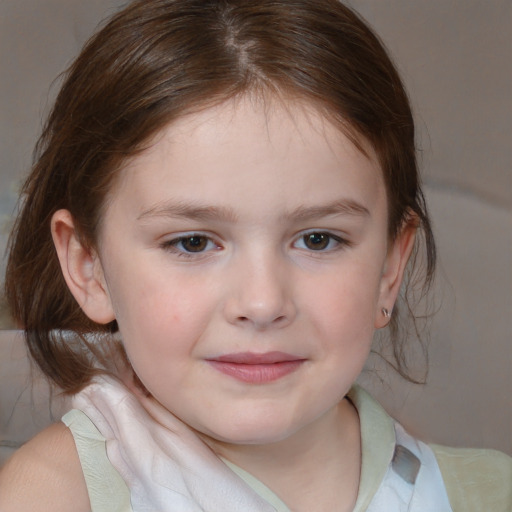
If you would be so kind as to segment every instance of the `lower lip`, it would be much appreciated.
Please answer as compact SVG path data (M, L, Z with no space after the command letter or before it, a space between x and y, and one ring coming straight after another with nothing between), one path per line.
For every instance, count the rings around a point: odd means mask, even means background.
M297 360L272 363L258 364L245 364L239 363L210 360L207 362L220 372L243 382L255 384L261 384L276 381L296 371L302 364L305 360Z

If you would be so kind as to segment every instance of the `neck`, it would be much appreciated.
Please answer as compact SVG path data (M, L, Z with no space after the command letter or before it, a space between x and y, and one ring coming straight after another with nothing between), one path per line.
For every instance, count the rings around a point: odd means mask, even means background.
M313 423L284 440L266 445L232 445L209 439L204 439L216 453L253 475L268 487L284 501L290 509L295 511L324 510L352 510L357 497L361 463L361 445L359 419L354 406L346 399Z

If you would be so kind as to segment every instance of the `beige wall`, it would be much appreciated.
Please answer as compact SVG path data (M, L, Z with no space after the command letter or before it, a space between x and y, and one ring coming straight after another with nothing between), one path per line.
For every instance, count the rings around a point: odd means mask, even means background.
M449 444L495 447L512 454L512 102L512 3L508 0L354 0L350 2L373 24L395 56L410 91L420 131L419 139L427 193L439 247L440 269L437 290L439 308L431 332L429 385L417 387L405 384L377 362L377 371L362 379L396 416L413 430L430 440ZM21 177L29 165L31 150L52 93L51 81L63 70L100 18L122 2L115 0L0 0L0 251L5 244L6 232ZM0 338L0 443L16 442L41 426L41 420L23 430L18 427L23 418L8 421L19 385L10 385L15 377L6 368L13 341L12 334L4 333Z

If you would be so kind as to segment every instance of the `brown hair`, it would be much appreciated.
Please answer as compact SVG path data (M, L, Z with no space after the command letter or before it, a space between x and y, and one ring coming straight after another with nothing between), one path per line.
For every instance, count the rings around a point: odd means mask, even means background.
M426 265L423 284L428 287L434 271L435 251L429 220L419 182L416 160L414 126L409 103L400 79L382 44L360 17L336 0L137 0L113 17L86 45L69 70L37 146L34 167L23 188L24 202L11 237L5 290L14 318L24 327L30 352L43 371L66 392L75 392L85 385L105 358L106 341L91 339L91 333L114 333L117 325L96 325L84 315L65 284L51 238L50 221L54 211L63 208L70 210L84 245L94 249L106 196L123 161L142 149L152 135L183 113L255 90L304 99L315 104L322 113L338 123L354 141L362 137L371 143L379 158L387 190L389 206L389 235L391 240L411 217L416 218L426 240ZM395 319L391 324L396 369L405 375L404 344L398 332L398 325ZM68 331L79 334L76 342Z

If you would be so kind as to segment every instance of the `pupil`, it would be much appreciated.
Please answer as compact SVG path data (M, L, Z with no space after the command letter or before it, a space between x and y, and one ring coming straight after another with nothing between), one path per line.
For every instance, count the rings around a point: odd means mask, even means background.
M313 233L305 236L305 243L307 247L313 250L320 250L324 249L328 246L329 242L329 236L323 233Z
M206 238L201 236L194 236L186 238L182 242L182 244L185 249L190 252L200 252L204 250L207 244Z

